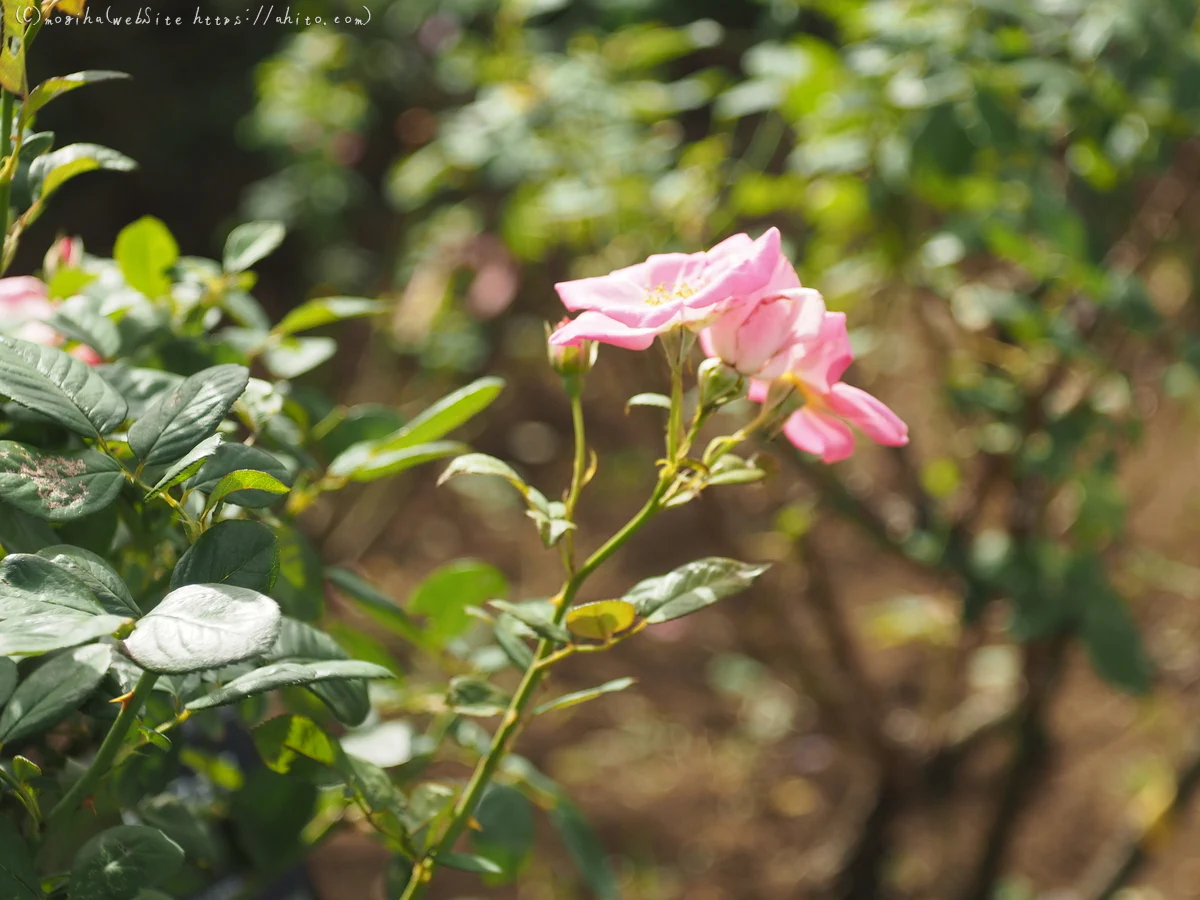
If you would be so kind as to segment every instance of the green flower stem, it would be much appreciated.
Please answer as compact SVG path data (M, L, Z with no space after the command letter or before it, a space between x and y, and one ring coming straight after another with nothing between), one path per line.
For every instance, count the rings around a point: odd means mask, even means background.
M80 778L51 811L47 820L50 824L62 816L71 813L93 792L100 780L110 769L127 735L158 678L158 673L144 672L129 697L123 702L121 710L88 768Z
M527 710L549 667L554 651L552 642L543 638L538 644L534 656L509 704L487 754L479 762L454 808L450 824L435 845L415 866L401 900L417 900L422 897L433 874L440 854L450 852L465 828L524 721ZM558 596L554 618L555 624L561 624L579 589L588 577L652 518L662 507L662 502L678 471L677 457L687 453L688 446L678 447L661 472L654 491L643 507L617 532L588 558L565 582ZM578 449L583 444L582 414L575 412L578 400L573 402L573 417L576 421L576 473L567 501L568 509L573 509L582 480L583 465L586 458ZM676 396L675 408L682 408L682 386L680 378L673 390ZM682 414L675 412L676 422Z
M574 457L571 483L564 503L566 519L573 524L575 519L575 509L584 484L587 468L587 452L584 420L580 392L575 390L570 396L574 442ZM575 557L574 528L570 528L562 538L564 567L569 576L574 573Z
M6 159L13 153L12 140L12 132L14 112L14 96L9 90L0 90L0 156ZM9 176L0 181L0 222L3 226L0 232L7 236L9 224L9 215L11 176L11 171L16 168L6 165L5 169L10 171Z

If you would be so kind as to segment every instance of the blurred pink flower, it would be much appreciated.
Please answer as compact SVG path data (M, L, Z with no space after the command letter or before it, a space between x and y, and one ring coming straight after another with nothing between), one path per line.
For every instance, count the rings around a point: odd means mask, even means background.
M886 446L902 446L908 443L907 425L882 402L869 394L840 380L853 358L843 313L825 313L816 336L797 345L787 371L776 380L792 384L804 398L804 406L789 416L782 430L793 445L830 463L846 459L854 452L854 436L847 422L856 426L873 441ZM761 403L766 400L771 385L768 381L756 380L749 391L749 398Z
M717 357L743 375L772 380L784 374L798 344L817 338L825 310L823 299L817 291L803 288L791 263L781 255L767 284L721 315L700 336L706 355Z
M593 340L630 349L647 349L657 335L679 326L700 328L727 309L730 303L741 303L769 282L780 261L780 235L773 227L755 241L744 234L732 236L706 252L691 254L672 253L650 256L646 261L605 275L555 284L556 290L568 310L583 312L577 318L555 331L550 340L556 345L573 346L584 340Z
M61 237L51 245L44 257L43 264L43 275L48 280L52 279L53 275L61 269L77 268L82 263L83 249L82 239L78 237Z
M45 283L33 276L17 276L0 279L0 327L19 326L11 331L16 337L33 343L57 347L65 343L65 338L44 322L53 315L54 305L50 299ZM104 361L92 348L78 343L70 353L90 365L96 365Z

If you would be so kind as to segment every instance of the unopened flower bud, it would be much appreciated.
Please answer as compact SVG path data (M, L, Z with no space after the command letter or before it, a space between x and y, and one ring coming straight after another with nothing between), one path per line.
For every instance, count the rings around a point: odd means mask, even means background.
M565 379L579 379L594 366L598 352L598 342L584 340L573 346L562 346L547 342L548 357L551 367ZM546 329L547 339L554 330L547 323ZM556 328L562 327L568 320L563 319Z
M738 372L718 358L712 357L707 359L699 366L697 375L700 405L706 408L716 408L741 396L744 390L744 380Z
M53 277L56 272L62 269L76 268L81 264L83 253L83 246L82 239L78 237L62 237L55 241L48 250L43 260L44 275L47 280Z

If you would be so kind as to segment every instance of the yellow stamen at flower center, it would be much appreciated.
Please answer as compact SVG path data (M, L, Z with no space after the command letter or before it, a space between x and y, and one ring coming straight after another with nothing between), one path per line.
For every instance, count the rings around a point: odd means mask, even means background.
M824 405L819 394L817 393L800 378L795 374L790 371L780 376L778 380L791 384L794 388L804 399L804 405L819 408L824 408Z
M646 293L645 302L652 306L659 306L669 302L688 298L696 293L696 289L685 283L676 284L669 288L665 283L660 283Z

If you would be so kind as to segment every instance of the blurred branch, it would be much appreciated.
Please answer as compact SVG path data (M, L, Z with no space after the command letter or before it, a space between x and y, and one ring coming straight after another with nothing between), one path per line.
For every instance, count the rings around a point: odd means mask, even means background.
M1079 887L1072 894L1081 900L1108 900L1133 878L1149 859L1148 847L1152 838L1164 825L1184 811L1200 786L1200 726L1196 726L1193 733L1185 760L1176 775L1176 789L1170 805L1147 826L1140 828L1130 827L1125 829L1111 841L1109 847L1098 854L1089 865Z
M989 900L992 896L1020 814L1045 759L1047 743L1044 713L1058 680L1069 635L1063 633L1045 642L1026 646L1024 650L1023 670L1027 686L1025 697L1017 714L1015 744L992 821L984 837L982 854L961 900Z

